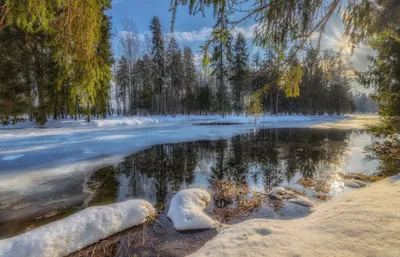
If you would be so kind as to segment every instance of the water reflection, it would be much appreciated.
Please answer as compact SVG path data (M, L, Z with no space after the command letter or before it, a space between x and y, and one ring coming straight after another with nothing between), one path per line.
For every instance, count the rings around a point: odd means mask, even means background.
M162 208L168 205L169 200L175 192L188 187L201 187L208 188L214 181L226 179L246 184L254 191L267 191L273 187L293 183L301 177L318 179L332 173L342 171L350 140L360 134L365 134L362 130L354 131L346 130L290 129L265 129L246 134L237 136L229 140L203 141L158 145L127 157L120 164L100 169L91 176L89 185L97 192L89 204L95 205L132 198L142 198L158 204Z

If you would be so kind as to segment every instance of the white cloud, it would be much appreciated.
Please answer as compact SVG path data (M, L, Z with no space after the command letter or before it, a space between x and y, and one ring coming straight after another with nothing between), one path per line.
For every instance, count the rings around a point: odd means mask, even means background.
M175 38L180 42L188 42L186 43L195 42L203 42L209 39L210 39L213 29L209 27L205 27L200 30L195 30L186 32L176 31L174 33ZM245 27L246 28L239 27L235 29L232 33L235 37L237 35L236 34L240 32L244 35L246 39L250 39L254 37L254 35L253 35L256 25L251 25L253 26Z
M210 27L205 27L199 30L187 31L176 31L173 33L177 41L183 43L205 42L206 40L210 39L213 29ZM251 25L253 26L245 27L239 27L232 31L232 35L235 36L240 32L244 35L246 39L250 39L254 38L254 31L256 27L255 25ZM119 36L123 36L131 34L131 32L125 31L121 31L117 32L117 37ZM138 35L140 40L144 40L144 35L151 32L147 31L145 33L141 34ZM167 32L166 36L169 37L173 34Z

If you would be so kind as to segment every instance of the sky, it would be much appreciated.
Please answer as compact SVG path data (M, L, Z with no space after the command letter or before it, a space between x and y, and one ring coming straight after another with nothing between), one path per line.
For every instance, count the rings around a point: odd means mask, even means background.
M170 6L170 0L114 0L110 12L113 22L113 33L117 34L124 30L122 19L129 19L134 22L140 35L143 35L149 32L150 20L157 15L160 19L165 33L170 32L172 14L169 10ZM188 6L178 7L178 10L175 25L175 36L181 48L186 45L192 48L199 62L201 58L200 47L209 37L215 22L212 14L212 10L207 10L205 17L200 14L193 16L189 15ZM321 44L321 49L332 49L336 51L340 51L342 56L349 61L350 65L359 71L365 70L368 65L367 55L373 55L374 53L369 47L358 47L352 54L343 37L344 27L338 15L330 20L324 34ZM263 52L263 50L252 45L254 23L242 25L239 29L247 37L250 52L254 53L258 51ZM371 91L364 88L356 86L356 90L369 93ZM118 44L114 42L114 50L116 55L119 55Z

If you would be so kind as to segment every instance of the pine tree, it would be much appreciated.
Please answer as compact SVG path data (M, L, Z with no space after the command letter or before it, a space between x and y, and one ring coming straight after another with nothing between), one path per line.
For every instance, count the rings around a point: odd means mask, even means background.
M231 52L230 45L231 37L230 33L226 34L214 43L214 47L211 59L211 65L213 69L212 74L216 79L217 89L216 96L218 105L217 108L218 112L224 116L230 109L227 86L227 81L229 73L229 67L231 64ZM227 24L227 16L221 16L217 25L219 30L221 31L225 31Z
M167 51L167 73L169 77L170 86L169 87L169 104L168 113L176 114L178 107L184 108L183 107L183 70L182 53L178 45L174 36L172 36L169 43Z
M196 70L193 53L190 47L185 46L184 48L183 59L183 82L185 89L185 93L184 104L188 115L192 113L195 109L197 105L196 104L195 99L196 91L195 93L196 79Z
M253 56L252 61L253 69L254 67L255 71L259 71L262 61L260 52L258 50Z
M157 113L161 113L165 115L167 111L166 108L166 97L167 97L165 85L165 59L164 44L164 40L161 29L161 24L159 18L156 16L154 16L151 22L150 28L152 35L152 46L153 68L154 85L155 89L154 91L153 108Z
M247 65L248 59L248 55L246 45L246 40L243 34L238 33L233 50L233 63L231 73L232 75L230 79L233 83L233 107L237 115L241 114L243 110L243 95L245 92L244 84L247 77L248 77L249 73Z
M117 66L116 77L116 86L118 87L118 91L119 93L117 101L122 101L122 115L126 115L127 111L126 110L127 91L129 87L130 82L129 71L129 64L127 60L123 55L118 62Z

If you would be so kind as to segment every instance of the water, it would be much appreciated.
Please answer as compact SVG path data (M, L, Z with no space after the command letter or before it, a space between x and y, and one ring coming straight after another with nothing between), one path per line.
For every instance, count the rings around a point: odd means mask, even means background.
M5 201L0 206L0 238L6 238L64 217L89 206L108 204L132 198L138 198L147 200L156 206L161 214L160 219L166 230L164 238L187 238L186 234L179 233L173 230L169 221L164 214L174 193L184 188L201 187L209 190L209 184L216 180L227 179L247 184L252 192L267 192L274 186L288 186L299 189L297 180L303 177L318 179L329 179L331 188L330 198L346 190L338 178L332 175L343 172L374 173L377 166L376 162L363 162L364 155L363 148L371 142L371 138L364 130L324 129L294 128L288 129L278 128L257 130L225 140L188 142L155 146L127 157L120 163L110 166L95 168L89 176L77 175L66 180L56 180L48 182L57 187L50 193L38 193ZM280 219L289 219L301 217L309 214L308 208L293 204L287 204L277 209L266 205L252 213L247 218L258 217ZM211 236L210 232L200 232L196 236ZM318 202L312 192L306 190L308 196ZM213 205L206 210L212 215ZM241 221L237 219L231 222Z

